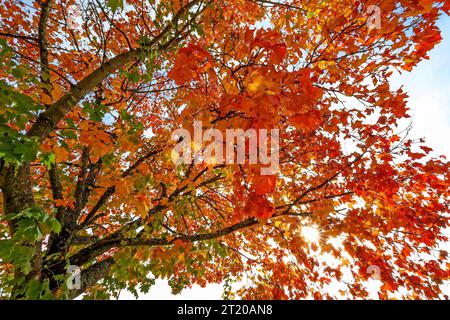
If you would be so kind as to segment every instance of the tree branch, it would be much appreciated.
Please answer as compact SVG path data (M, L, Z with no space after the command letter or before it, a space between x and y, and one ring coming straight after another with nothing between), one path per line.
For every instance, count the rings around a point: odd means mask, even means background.
M49 86L50 82L49 64L48 57L48 48L46 32L47 22L52 3L52 0L48 0L41 3L41 12L39 20L38 39L40 56L41 78L42 83L46 84L48 86L44 88L44 93L51 97L51 94Z
M88 289L94 285L106 276L114 262L113 258L111 257L95 264L91 266L85 270L81 272L81 288L76 290L71 290L69 293L69 299L74 299L85 292Z
M119 54L103 64L75 85L64 95L44 112L39 115L36 121L31 127L27 133L27 137L35 137L41 142L53 131L59 121L89 92L107 77L126 64L134 59L139 59L141 54L152 49L159 44L158 50L164 50L181 39L176 36L164 45L158 43L166 37L179 19L192 7L201 2L201 0L193 0L180 9L178 13L173 18L159 35L155 37L148 43L140 48L132 50Z

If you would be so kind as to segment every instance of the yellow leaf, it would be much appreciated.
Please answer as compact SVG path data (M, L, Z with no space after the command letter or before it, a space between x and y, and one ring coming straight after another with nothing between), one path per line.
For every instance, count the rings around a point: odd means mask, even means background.
M322 70L326 69L327 67L327 62L325 61L321 61L318 63L318 67Z
M249 83L247 87L250 93L254 94L255 93L259 91L260 91L263 86L263 77L259 75L257 75L257 76L253 78L251 82Z

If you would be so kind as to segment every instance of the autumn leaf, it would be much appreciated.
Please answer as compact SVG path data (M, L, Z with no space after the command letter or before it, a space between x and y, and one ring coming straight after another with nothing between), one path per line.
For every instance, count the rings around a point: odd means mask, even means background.
M269 193L272 193L275 189L277 179L276 175L259 175L255 177L253 182L252 189L257 195L265 195Z
M319 127L322 121L322 119L320 111L316 110L312 110L308 112L309 113L294 115L296 116L291 117L291 121L297 129L304 131L314 130L315 128Z
M251 216L263 219L267 219L271 217L275 210L273 204L268 200L266 196L262 195L259 195L255 192L251 192L249 196L245 207L245 211Z
M198 78L202 72L206 71L211 67L210 60L210 54L199 46L200 45L191 44L184 48L180 49L177 55L173 68L169 71L168 76L174 80L178 85L182 85L190 81Z

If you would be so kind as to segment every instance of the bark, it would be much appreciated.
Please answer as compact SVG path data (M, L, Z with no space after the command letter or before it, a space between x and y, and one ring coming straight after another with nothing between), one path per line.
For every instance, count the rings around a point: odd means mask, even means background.
M69 291L69 299L74 299L84 293L85 291L93 286L102 279L106 277L108 273L110 268L114 262L113 258L109 258L104 260L93 265L87 269L81 272L81 288L72 290Z
M133 50L118 55L105 63L82 80L78 84L74 86L64 95L44 112L40 114L36 121L27 133L27 136L38 138L38 141L43 141L54 129L60 120L62 120L65 115L70 112L75 105L89 92L106 78L126 63L139 56L140 50Z
M31 207L35 204L32 189L30 178L30 168L29 163L25 163L19 167L10 167L6 169L2 189L4 200L4 205L5 215L18 213L26 209ZM25 283L32 279L40 279L41 277L42 264L41 253L41 244L39 243L35 245L35 254L31 262L32 267L32 271L26 276L16 269L15 274L15 278L17 279L21 277L25 277ZM17 292L22 292L23 286L18 284L13 290L12 298L17 298ZM16 229L16 225L14 221L8 221L11 235L12 237Z
M18 213L34 205L34 201L30 178L30 168L29 163L25 163L18 167L9 166L6 170L2 189L4 196L6 214Z

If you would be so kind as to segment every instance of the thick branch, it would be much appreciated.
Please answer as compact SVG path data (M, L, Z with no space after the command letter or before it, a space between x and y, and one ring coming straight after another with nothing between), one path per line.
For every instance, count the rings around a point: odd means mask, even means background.
M62 187L58 171L58 168L56 164L53 164L50 169L49 172L50 183L52 192L52 196L54 200L61 199L63 199ZM62 217L63 207L58 207L58 212L57 219L61 219Z
M118 55L112 59L106 62L73 87L64 95L39 116L26 135L32 137L36 137L40 141L44 140L53 130L59 121L90 91L99 84L106 78L122 66L133 59L138 57L140 50L133 50Z
M114 194L116 190L115 186L109 186L104 192L100 198L85 218L81 225L81 228L86 227L96 219L96 214L100 209L110 198ZM122 173L121 178L125 178L132 174L136 168L147 160L158 154L162 150L154 150L149 152L144 156L140 158L132 165L126 170Z
M52 0L42 1L41 12L39 22L38 39L40 55L41 76L41 80L43 83L48 85L50 82L49 66L48 55L48 50L46 30L48 17L52 4ZM49 88L44 88L45 93L50 96Z
M81 289L71 290L69 293L69 298L74 299L85 292L88 289L93 286L107 275L110 269L114 262L113 258L109 258L104 260L93 265L87 269L81 272Z
M160 43L172 30L173 26L177 25L177 21L191 8L201 2L201 0L193 0L186 5L176 14L172 20L159 35L155 37L143 47L125 52L118 55L106 62L75 85L64 95L44 112L40 114L36 121L31 127L27 134L28 137L36 137L39 141L43 141L54 129L59 121L63 119L66 114L70 112L75 105L89 92L107 77L126 64L135 59L139 59L140 55L146 51L151 50L157 45L159 45L159 50L163 50L182 39L176 36L164 45Z

